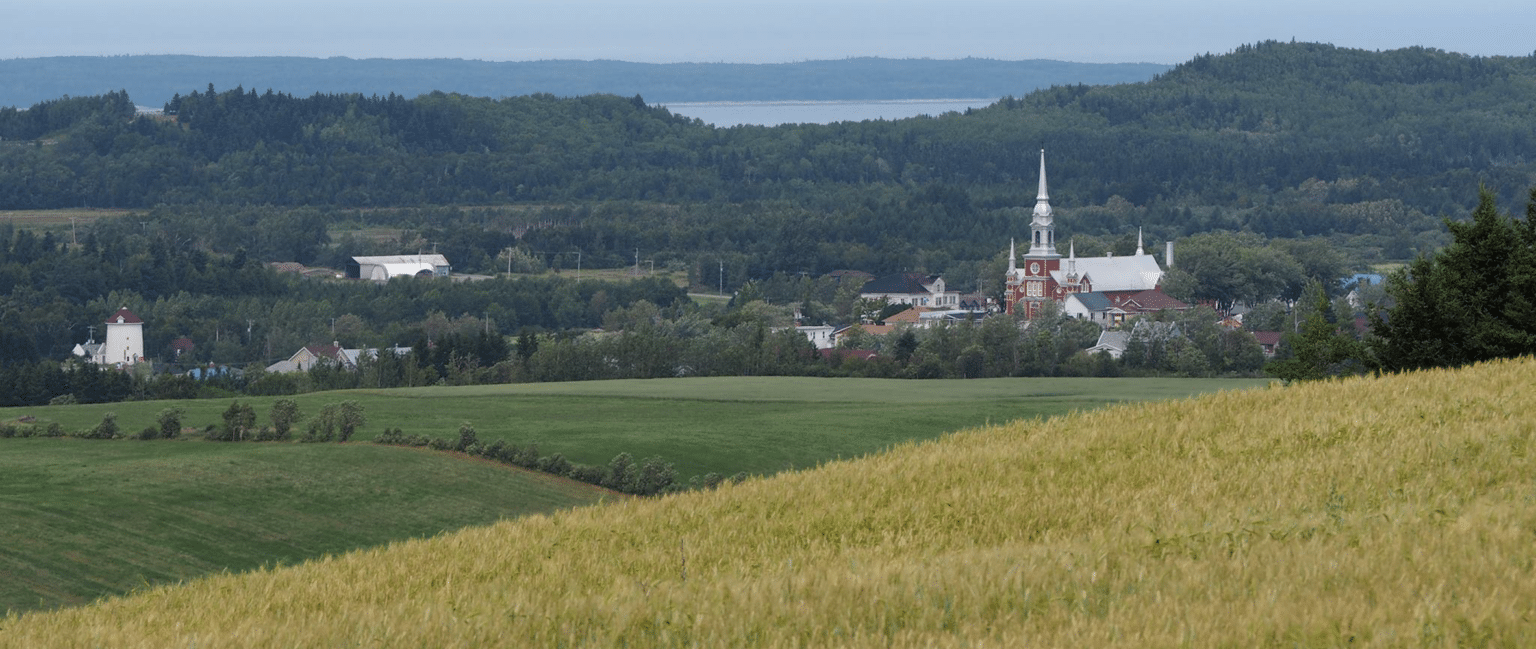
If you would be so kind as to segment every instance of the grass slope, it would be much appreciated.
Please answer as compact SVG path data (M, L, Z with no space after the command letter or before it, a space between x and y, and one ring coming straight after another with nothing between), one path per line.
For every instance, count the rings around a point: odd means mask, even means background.
M1056 419L988 427L866 458L692 494L533 517L290 567L214 577L83 608L4 619L0 646L630 646L1529 646L1536 642L1536 423L1536 361L1526 359L1465 369L1210 395L1193 400L1119 406Z
M195 441L164 442L96 441L65 439L0 439L0 609L23 609L81 603L151 583L172 581L224 570L245 570L272 563L291 563L405 538L429 536L451 529L596 502L605 492L579 483L424 451L353 444L218 444Z

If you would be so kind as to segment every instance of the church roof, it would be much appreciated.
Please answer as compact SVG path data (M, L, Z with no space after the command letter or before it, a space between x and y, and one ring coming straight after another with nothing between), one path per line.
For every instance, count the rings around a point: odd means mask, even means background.
M1133 255L1116 257L1079 257L1075 260L1078 274L1092 277L1092 287L1098 292L1132 291L1144 291L1156 288L1160 282L1163 272L1152 255Z
M143 320L130 311L125 307L121 308L106 321L106 324L142 324Z

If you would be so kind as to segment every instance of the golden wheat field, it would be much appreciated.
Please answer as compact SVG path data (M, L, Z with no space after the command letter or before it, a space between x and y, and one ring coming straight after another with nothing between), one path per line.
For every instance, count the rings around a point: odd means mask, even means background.
M971 430L871 457L682 496L618 502L413 541L297 566L206 578L75 609L6 618L0 626L0 645L11 647L480 647L484 646L769 647L971 647L1536 646L1536 465L1531 454L1536 406L1536 361L1526 359L1464 369L1216 394L1188 400L1116 407L1059 418Z

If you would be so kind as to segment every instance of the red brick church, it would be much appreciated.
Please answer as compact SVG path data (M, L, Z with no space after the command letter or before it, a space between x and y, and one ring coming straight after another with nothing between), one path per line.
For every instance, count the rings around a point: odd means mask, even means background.
M1006 309L1009 314L1018 313L1033 318L1047 300L1063 303L1073 294L1100 293L1112 304L1128 303L1134 296L1158 289L1164 271L1153 256L1146 254L1139 234L1136 254L1129 256L1113 256L1077 258L1071 245L1065 259L1057 252L1052 209L1049 202L1044 157L1042 149L1037 200L1033 211L1030 247L1020 260L1015 243L1011 243L1005 293Z

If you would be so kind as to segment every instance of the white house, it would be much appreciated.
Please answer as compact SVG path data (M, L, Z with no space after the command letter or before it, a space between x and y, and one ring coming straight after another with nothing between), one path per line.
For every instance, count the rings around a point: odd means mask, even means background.
M347 263L346 276L350 278L383 281L400 276L410 276L447 277L451 275L451 266L444 256L439 254L419 254L414 255L380 256L366 256L354 257Z
M338 342L330 345L311 345L303 347L288 359L269 365L265 370L270 373L283 373L306 372L321 363L331 363L347 369L355 370L363 359L377 357L381 350L376 349L345 349L340 347ZM395 347L385 349L397 356L403 356L413 352L411 347Z
M834 333L837 329L830 325L819 325L815 326L797 326L796 330L807 337L808 340L818 349L828 349L835 346L835 338Z
M919 307L959 309L960 292L947 290L942 276L916 273L903 273L883 277L867 282L861 289L860 298L868 300L885 300L891 304L908 304Z

